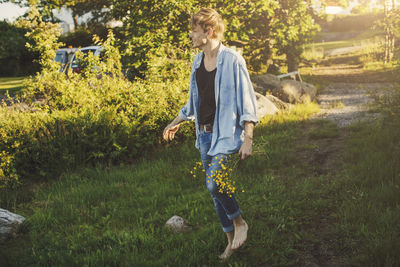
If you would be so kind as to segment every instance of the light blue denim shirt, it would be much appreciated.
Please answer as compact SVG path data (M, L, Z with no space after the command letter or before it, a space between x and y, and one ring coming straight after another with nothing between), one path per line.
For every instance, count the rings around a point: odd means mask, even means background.
M254 90L247 70L245 61L242 56L233 50L221 44L217 56L217 69L215 77L215 87L216 111L213 126L212 143L208 155L213 156L221 153L226 154L236 153L241 147L243 141L244 121L258 123L256 112L256 100ZM186 105L182 107L178 116L184 120L195 120L196 132L196 148L199 148L199 126L198 122L199 102L199 97L195 74L201 63L203 52L200 52L194 59L190 78L189 97Z

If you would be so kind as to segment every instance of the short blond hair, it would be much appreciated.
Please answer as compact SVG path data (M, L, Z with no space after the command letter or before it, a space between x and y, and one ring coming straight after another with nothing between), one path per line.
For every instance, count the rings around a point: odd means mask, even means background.
M218 12L213 9L209 8L202 8L196 14L192 16L190 23L191 28L195 28L198 24L204 31L205 32L212 28L213 32L212 38L220 40L222 39L225 27L224 24L222 17Z

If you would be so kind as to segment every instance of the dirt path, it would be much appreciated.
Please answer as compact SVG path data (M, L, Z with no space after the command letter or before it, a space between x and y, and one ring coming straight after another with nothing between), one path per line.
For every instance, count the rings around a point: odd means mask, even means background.
M313 117L316 118L326 118L336 123L340 127L348 126L356 122L376 119L379 115L378 113L371 111L371 104L374 102L373 95L384 91L385 89L393 87L393 84L389 83L351 83L337 82L335 83L331 83L322 90L319 94L317 100L321 108L320 112Z
M379 117L379 113L371 109L374 101L372 96L394 86L392 82L382 82L383 76L363 70L360 66L352 65L334 65L323 67L318 67L312 75L329 78L323 81L328 81L327 85L319 91L317 99L321 109L319 113L314 115L304 131L308 131L322 127L318 123L318 119L327 119L339 127L338 133L322 138L301 140L299 141L311 144L317 148L311 151L297 151L298 156L303 158L304 164L312 166L317 176L324 175L328 179L333 178L341 171L346 147L345 142L349 135L348 126L361 121L372 121ZM320 212L309 225L307 225L305 231L312 234L313 238L300 243L298 248L299 254L297 259L300 266L349 266L348 252L333 250L331 244L338 241L330 234L337 223L337 219L332 215L333 211L328 209Z
M365 120L374 119L380 114L372 112L370 108L375 94L380 94L386 90L393 87L393 83L387 82L387 75L383 74L364 70L360 65L342 64L328 66L320 66L313 70L313 75L318 76L323 80L328 82L328 85L321 89L317 97L317 101L322 110L312 118L325 118L334 122L340 127L348 126L356 122Z

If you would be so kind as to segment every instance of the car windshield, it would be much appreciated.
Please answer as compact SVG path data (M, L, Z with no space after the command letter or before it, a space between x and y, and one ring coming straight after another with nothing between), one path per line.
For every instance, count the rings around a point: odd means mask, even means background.
M65 57L64 53L57 53L55 59L56 62L64 63L65 59Z

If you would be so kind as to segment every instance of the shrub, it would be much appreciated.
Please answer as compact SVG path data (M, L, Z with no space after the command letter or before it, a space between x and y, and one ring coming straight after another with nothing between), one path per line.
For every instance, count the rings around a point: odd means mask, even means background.
M29 106L28 111L16 109L18 103L8 108L4 103L0 110L0 185L13 184L21 177L55 177L68 168L72 168L80 164L95 164L102 163L111 164L137 157L160 143L162 130L168 122L176 116L180 107L185 103L190 69L188 62L171 58L150 57L150 68L146 80L138 80L131 82L122 75L119 50L114 45L115 39L111 30L106 41L102 42L97 36L93 39L96 44L104 47L104 56L101 60L91 54L83 60L85 67L82 74L68 73L68 77L58 71L50 56L57 45L51 42L55 42L56 38L48 44L49 50L45 48L44 31L38 31L30 34L43 44L34 47L42 54L40 61L43 67L42 72L24 82L26 89L20 100ZM189 134L194 130L190 127L184 127L184 133Z

